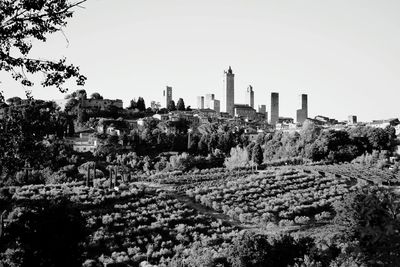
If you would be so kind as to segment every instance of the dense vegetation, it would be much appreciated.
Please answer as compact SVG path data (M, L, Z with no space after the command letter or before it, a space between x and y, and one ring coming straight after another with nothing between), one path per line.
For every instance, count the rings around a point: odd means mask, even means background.
M278 172L272 171L256 175L251 175L245 178L232 180L226 182L222 181L211 186L206 186L200 183L193 189L186 190L186 194L205 205L239 220L243 223L252 223L271 226L278 224L281 226L304 225L329 218L332 211L332 203L339 201L352 190L349 182L343 179L339 179L332 175L328 176L324 176L319 174L303 173L296 170L283 170Z
M95 187L89 188L78 183L59 185L37 185L2 188L0 196L0 207L6 210L4 223L1 228L1 262L6 266L79 266L97 266L101 264L117 263L136 266L143 261L164 266L250 266L348 266L365 263L369 266L398 266L400 239L398 225L400 208L395 195L384 189L369 187L349 189L333 176L326 177L305 173L306 177L301 178L302 173L285 169L258 176L250 175L247 179L227 177L227 185L236 187L237 197L249 201L240 208L248 208L244 217L238 214L245 224L233 227L229 222L215 218L209 214L203 214L189 206L183 199L177 198L173 192L148 188L131 184L120 184L118 192L108 187L107 180L100 179ZM275 203L279 198L263 196L271 205L270 215L282 216L283 221L295 218L290 224L279 223L283 226L296 224L301 227L296 230L285 228L290 231L280 232L283 228L242 228L249 223L261 223L251 218L270 219L275 220L273 216L263 216L264 209L252 202L260 197L255 189L246 195L241 194L250 186L266 179L278 184L272 175L281 176L286 184L274 190L287 190L278 194L286 202ZM308 192L306 183L316 183L317 193L303 193L294 187L302 188ZM230 198L224 197L210 206L216 207L232 200L232 193ZM312 205L301 207L296 201L301 196ZM292 216L285 209L294 207ZM235 202L228 205L236 210ZM307 177L309 182L298 183ZM332 192L331 186L339 186ZM269 192L266 187L261 194Z

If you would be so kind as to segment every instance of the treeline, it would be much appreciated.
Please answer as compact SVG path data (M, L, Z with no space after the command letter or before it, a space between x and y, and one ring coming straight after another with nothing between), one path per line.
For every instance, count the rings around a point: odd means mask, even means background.
M184 119L180 119L176 121L171 121L163 122L149 117L140 128L132 131L128 134L123 134L119 136L112 136L100 135L98 137L103 139L103 143L96 153L97 157L104 157L108 155L114 156L126 152L124 147L128 146L130 151L134 151L139 155L153 155L157 156L159 153L172 151L181 153L186 152L195 155L199 155L206 156L210 154L221 153L228 156L231 148L238 145L245 146L250 143L245 135L243 129L236 131L237 125L224 123L225 124L212 123L199 125L188 121ZM192 131L189 136L189 129Z
M272 162L280 162L284 163L301 162L307 161L332 163L343 162L349 162L361 156L372 155L375 157L387 158L392 156L398 142L394 127L388 127L384 129L364 126L359 126L342 130L324 129L310 122L306 122L300 131L291 133L279 131L274 133L260 134L255 142L251 143L242 149L242 153L238 153L238 148L231 152L235 159L242 158L241 164L245 161L254 161L253 151L259 151L259 146L261 147L263 156L261 161L267 164ZM247 157L243 157L243 153L246 153Z
M3 116L0 117L0 185L9 184L21 184L42 183L47 179L58 179L53 176L53 172L60 172L56 175L65 176L75 175L71 171L71 165L82 163L81 157L74 152L71 147L65 144L62 139L66 136L74 135L74 127L72 119L66 114L60 111L55 103L38 100L30 100L29 102L16 105L12 104L4 108ZM30 175L25 175L29 172Z

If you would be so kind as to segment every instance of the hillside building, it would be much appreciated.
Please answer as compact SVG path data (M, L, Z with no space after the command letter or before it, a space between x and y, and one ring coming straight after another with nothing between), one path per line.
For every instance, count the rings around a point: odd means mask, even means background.
M256 117L256 111L251 107L247 105L240 104L236 104L235 106L234 104L234 116L250 120L254 120Z
M72 108L71 108L70 112L77 114L78 114L79 117L84 111L88 114L92 114L101 111L107 111L111 109L112 108L123 109L123 101L119 99L112 100L110 99L96 99L92 98L88 99L85 94L81 94L78 99L78 103Z
M65 137L64 142L68 145L72 146L73 150L81 153L88 152L94 153L96 149L98 146L98 141L94 134L93 135L93 131L89 131L87 132L83 132L79 133L79 137Z
M210 103L209 108L213 110L218 114L220 113L220 101L215 99L211 100Z
M353 115L349 115L351 116L348 116L348 124L353 124L351 125L357 124L357 116Z

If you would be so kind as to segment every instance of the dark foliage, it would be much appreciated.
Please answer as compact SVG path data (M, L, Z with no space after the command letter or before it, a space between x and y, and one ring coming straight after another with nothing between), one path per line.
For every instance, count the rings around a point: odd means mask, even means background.
M355 258L361 252L367 263L371 266L400 266L400 221L398 217L400 214L400 204L398 203L397 196L385 189L370 187L365 187L347 197L343 202L339 202L335 207L336 211L335 223L343 232L343 242L348 244L348 253Z
M79 246L79 242L83 241L86 233L85 228L85 222L81 215L79 210L72 205L67 199L59 199L37 203L31 202L28 204L15 206L8 216L11 223L7 226L7 230L3 240L0 243L0 250L2 254L2 262L7 266L41 266L45 267L58 266L80 266L82 251Z
M86 78L79 73L79 68L71 64L68 65L65 58L55 61L31 58L29 56L32 46L32 39L45 42L49 34L61 31L73 14L73 9L85 1L53 0L42 1L24 0L3 0L0 4L0 70L12 73L12 77L16 80L21 82L25 86L32 86L33 82L27 76L27 74L43 73L45 77L41 84L44 86L56 86L60 91L64 92L68 89L62 85L69 79L74 78L77 85L84 85Z

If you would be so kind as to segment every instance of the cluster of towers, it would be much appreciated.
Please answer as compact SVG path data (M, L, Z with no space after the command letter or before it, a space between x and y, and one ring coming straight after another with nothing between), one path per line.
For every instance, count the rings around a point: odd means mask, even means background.
M222 105L225 109L224 111L228 113L232 116L236 115L235 114L234 109L235 109L234 98L235 93L234 86L234 79L235 75L230 66L229 69L224 72L224 84L223 101ZM271 92L271 104L269 116L269 120L270 124L274 125L279 122L279 93L275 92ZM308 96L305 94L300 95L301 108L297 110L297 115L296 122L303 123L307 119L308 115ZM246 91L246 105L254 109L254 92L253 88L250 84ZM258 107L258 112L268 115L265 104Z
M215 99L215 94L207 94L204 96L197 96L197 109L211 109L216 111L217 113L224 112L228 113L232 117L236 115L235 109L240 110L246 114L249 114L249 110L255 114L256 112L254 105L254 92L253 88L250 84L246 90L245 101L245 105L235 105L234 101L235 93L234 78L236 77L229 65L228 71L224 71L224 83L222 101ZM258 113L265 115L265 117L269 119L269 123L273 125L280 122L279 105L279 92L272 92L271 95L270 111L268 114L266 105L258 105ZM300 109L297 110L296 117L296 121L299 123L303 123L308 117L308 98L307 94L300 94ZM172 87L167 86L163 93L164 103L167 108L172 99Z
M218 113L220 113L220 101L216 99L214 94L206 94L204 98L204 96L198 96L197 99L197 108L200 109L210 109L214 110Z

